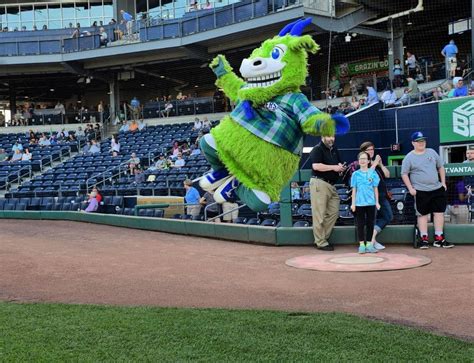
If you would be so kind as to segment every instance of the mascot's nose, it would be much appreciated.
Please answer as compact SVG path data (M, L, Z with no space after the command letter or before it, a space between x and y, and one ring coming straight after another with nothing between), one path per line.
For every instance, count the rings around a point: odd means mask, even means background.
M264 59L262 58L256 58L252 60L251 61L251 65L254 70L261 69L266 67L266 63Z

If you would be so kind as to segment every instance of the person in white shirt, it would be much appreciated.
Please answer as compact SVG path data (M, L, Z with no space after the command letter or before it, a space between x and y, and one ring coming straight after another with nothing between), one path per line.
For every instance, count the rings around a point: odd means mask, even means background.
M203 125L202 126L202 122L199 120L200 119L196 117L194 121L194 125L193 130L195 130L196 131L201 129Z
M180 168L184 166L185 166L185 161L182 157L182 155L183 154L179 153L175 162L174 163L173 167L176 168Z
M22 159L22 152L18 149L16 149L10 161L10 162L14 162L19 161Z
M207 119L209 118L205 117L204 118L202 122L202 128L207 129L209 130L211 127L211 122Z
M114 134L111 139L111 152L115 152L120 153L120 143L118 139L118 135L116 134Z
M32 154L30 153L28 148L27 147L24 151L23 155L22 153L21 161L30 161L32 158Z
M394 106L397 99L396 93L393 90L390 86L387 86L387 87L383 94L382 95L381 99L384 104L385 107L392 107Z

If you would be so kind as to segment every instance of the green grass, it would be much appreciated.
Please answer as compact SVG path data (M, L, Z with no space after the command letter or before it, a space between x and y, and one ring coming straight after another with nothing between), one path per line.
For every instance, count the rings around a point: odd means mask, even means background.
M305 314L265 311L251 311L133 307L114 307L79 305L0 303L0 361L129 361L210 361L214 362L231 361L361 361L430 361L471 362L474 355L474 344L409 328L337 313Z

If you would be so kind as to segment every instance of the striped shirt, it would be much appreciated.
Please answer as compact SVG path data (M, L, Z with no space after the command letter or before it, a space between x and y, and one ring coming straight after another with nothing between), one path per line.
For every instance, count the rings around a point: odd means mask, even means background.
M303 139L304 133L302 129L303 124L312 116L322 112L309 102L305 95L298 93L288 93L288 94L277 96L262 106L253 108L255 116L251 119L247 119L242 102L238 103L231 116L235 121L256 136L268 142L283 148L288 151L295 154L300 155L303 147Z

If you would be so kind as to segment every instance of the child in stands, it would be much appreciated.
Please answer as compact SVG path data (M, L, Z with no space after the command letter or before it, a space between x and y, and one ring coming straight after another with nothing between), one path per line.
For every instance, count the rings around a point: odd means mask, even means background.
M359 152L358 158L360 169L355 171L352 175L351 179L352 195L352 202L351 209L355 216L357 224L357 231L359 242L359 253L375 253L377 252L372 243L372 238L374 226L376 210L380 209L378 190L378 186L380 179L377 173L368 167L370 159L368 152Z

